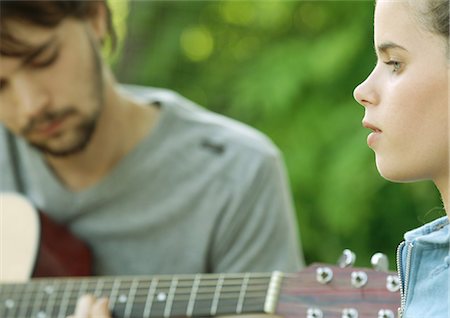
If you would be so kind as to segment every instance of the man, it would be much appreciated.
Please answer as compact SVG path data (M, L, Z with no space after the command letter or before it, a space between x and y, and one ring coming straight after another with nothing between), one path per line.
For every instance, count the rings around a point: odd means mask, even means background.
M264 271L278 270L294 271L303 266L292 205L283 165L278 151L266 137L249 127L205 110L176 94L166 90L118 85L99 53L100 46L112 31L108 6L102 1L1 1L0 76L0 147L1 191L15 191L24 193L35 206L57 222L67 225L74 234L88 243L94 258L94 275L104 275Z

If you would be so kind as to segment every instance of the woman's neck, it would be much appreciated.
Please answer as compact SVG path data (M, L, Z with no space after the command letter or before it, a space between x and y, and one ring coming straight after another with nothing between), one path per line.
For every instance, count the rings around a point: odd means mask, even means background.
M436 181L435 183L437 187L440 192L442 201L448 218L449 218L450 221L450 200L449 195L450 197L449 188L449 178L448 176L439 181Z

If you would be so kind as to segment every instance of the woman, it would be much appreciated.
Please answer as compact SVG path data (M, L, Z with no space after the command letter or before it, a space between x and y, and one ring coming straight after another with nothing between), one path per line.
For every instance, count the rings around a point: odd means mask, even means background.
M377 65L367 79L355 89L354 97L365 109L363 126L372 130L366 142L375 153L377 169L384 178L398 182L408 182L422 180L432 180L441 193L443 204L447 215L421 227L405 234L405 241L398 248L398 267L402 282L402 301L400 311L400 317L450 317L448 291L450 283L449 266L450 262L449 249L449 108L448 100L449 90L449 0L408 0L400 1L385 0L376 2L374 40L377 57Z

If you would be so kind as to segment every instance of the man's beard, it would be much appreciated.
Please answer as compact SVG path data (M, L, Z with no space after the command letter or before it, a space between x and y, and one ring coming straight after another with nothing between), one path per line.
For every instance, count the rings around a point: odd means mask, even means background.
M100 106L95 113L89 118L84 121L74 129L77 135L77 140L66 147L59 148L57 149L47 144L29 141L29 144L40 151L51 156L60 157L69 156L83 151L90 142L95 131L99 115ZM40 118L39 122L43 120L48 121L59 118L69 117L77 114L77 110L73 108L70 108L59 114L51 113L47 113ZM34 125L32 121L29 126L30 130ZM61 134L52 137L57 139Z
M94 67L92 73L93 84L91 88L90 96L95 104L95 110L89 118L85 118L77 127L73 128L76 133L76 140L69 145L58 149L52 147L48 144L29 141L30 145L42 152L48 155L58 157L63 157L73 155L82 152L90 142L96 129L99 117L103 108L104 100L102 70L101 58L92 40L91 39L91 44ZM69 118L75 116L79 113L76 107L68 107L61 111L46 113L30 122L24 130L24 136L28 132L30 132L41 123L50 122L60 119ZM59 137L57 134L55 138Z

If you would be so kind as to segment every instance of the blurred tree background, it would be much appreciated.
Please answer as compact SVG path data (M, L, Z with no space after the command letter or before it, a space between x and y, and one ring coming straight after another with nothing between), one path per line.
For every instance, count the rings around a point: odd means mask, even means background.
M307 263L320 261L334 263L345 247L357 252L357 265L368 266L372 254L378 251L388 254L393 269L395 261L395 250L404 232L442 214L441 204L437 192L431 183L393 184L382 179L376 170L373 153L366 145L367 130L360 126L364 111L353 99L352 93L355 86L366 78L376 62L373 46L373 1L173 1L141 1L109 0L117 17L115 21L121 39L119 53L111 60L120 82L170 88L207 108L246 123L266 133L282 151L287 167L298 217L302 243Z

